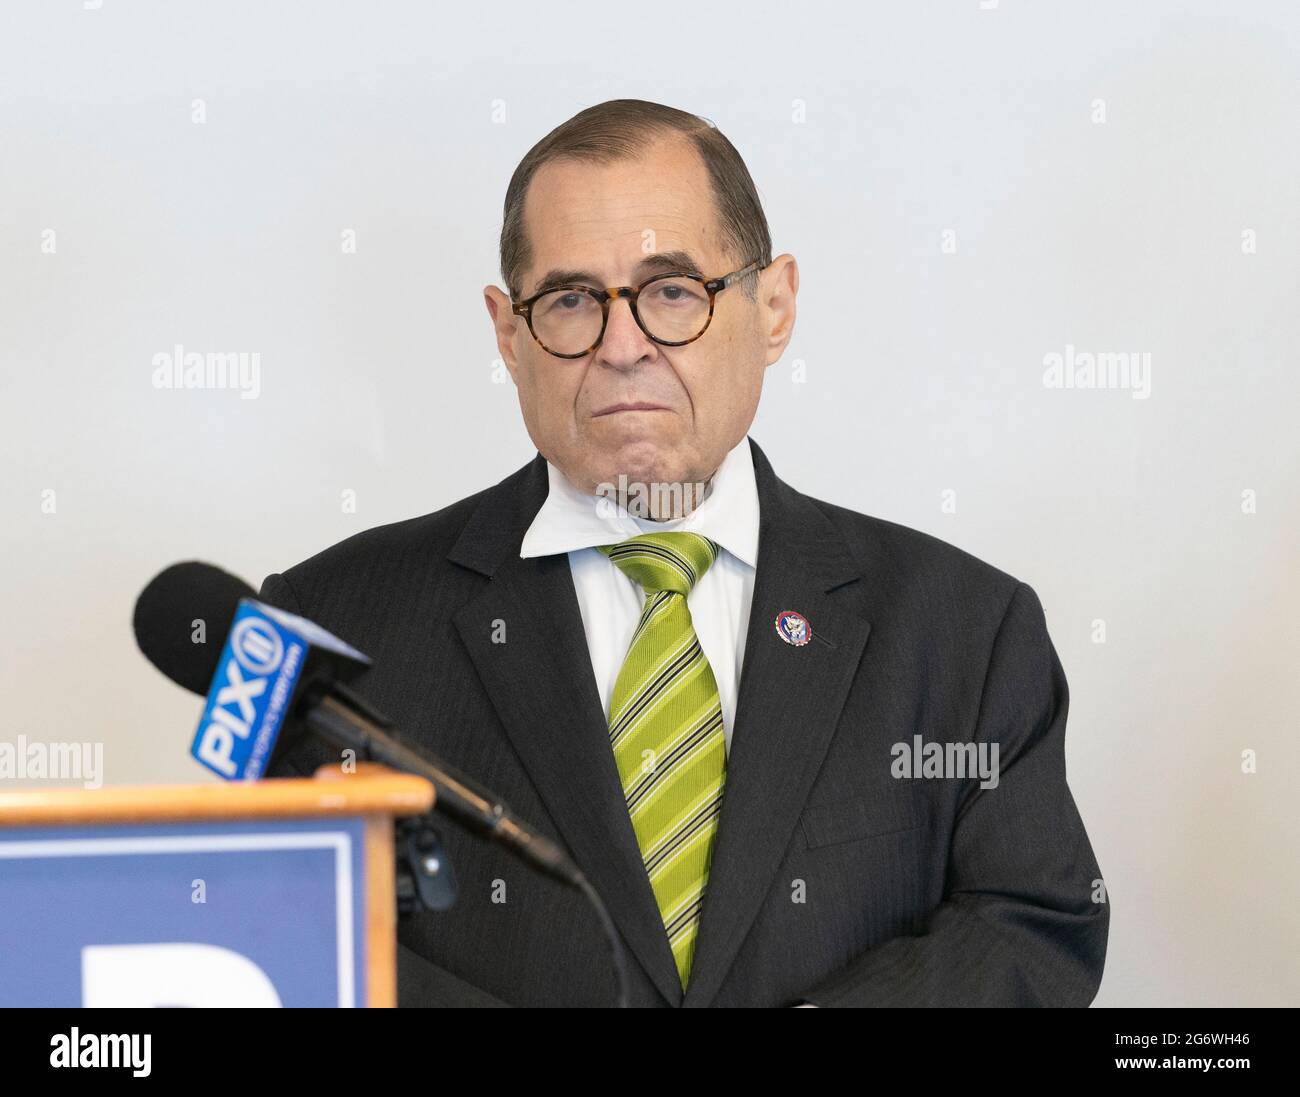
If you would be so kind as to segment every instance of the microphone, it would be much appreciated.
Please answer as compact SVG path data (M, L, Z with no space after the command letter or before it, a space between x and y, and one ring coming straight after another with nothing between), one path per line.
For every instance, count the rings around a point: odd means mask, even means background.
M257 780L268 767L278 746L282 752L304 725L332 744L428 780L435 786L435 809L495 841L555 878L581 889L589 886L579 869L558 845L515 817L499 797L436 758L415 753L387 733L393 724L345 684L372 664L366 656L308 620L258 601L252 588L242 580L210 564L188 561L168 567L151 581L136 601L133 624L139 650L170 680L207 698L191 753L201 763L227 780ZM199 627L227 637L223 648L193 639Z

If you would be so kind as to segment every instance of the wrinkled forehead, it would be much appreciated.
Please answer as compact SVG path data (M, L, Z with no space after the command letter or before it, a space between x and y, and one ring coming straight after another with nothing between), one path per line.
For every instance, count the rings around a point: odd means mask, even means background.
M716 204L708 172L697 151L687 143L663 141L655 144L636 157L600 163L565 158L544 164L532 178L524 202L524 225L529 244L530 262L521 275L521 291L525 297L558 280L605 286L634 283L671 267L713 278L723 273L727 259L718 229Z

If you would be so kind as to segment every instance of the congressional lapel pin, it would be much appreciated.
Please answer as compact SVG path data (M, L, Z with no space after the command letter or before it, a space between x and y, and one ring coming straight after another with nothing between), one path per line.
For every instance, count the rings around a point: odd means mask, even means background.
M801 614L793 610L787 610L779 613L774 622L777 634L788 644L795 646L804 646L812 639L812 629L808 620Z

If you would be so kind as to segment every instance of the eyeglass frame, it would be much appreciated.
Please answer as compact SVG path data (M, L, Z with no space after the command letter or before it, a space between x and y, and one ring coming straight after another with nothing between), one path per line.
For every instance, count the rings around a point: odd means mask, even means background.
M607 326L610 302L620 298L628 300L630 311L638 327L647 337L658 345L674 347L688 345L703 336L711 324L716 295L753 271L765 269L765 265L756 259L744 267L727 275L709 279L695 273L678 271L656 274L636 287L624 286L599 289L584 284L569 284L549 287L527 299L510 304L512 313L525 318L530 333L538 344L551 355L564 359L579 359L595 350L601 344ZM640 317L637 302L640 294L648 286L662 279L687 277L700 283L709 297L709 313L701 330L689 340L669 341L659 339L650 333ZM571 354L562 354L553 350L545 344L533 327L532 306L543 297L558 292L575 290L585 292L596 300L602 307L602 318L600 330L595 341L587 349Z

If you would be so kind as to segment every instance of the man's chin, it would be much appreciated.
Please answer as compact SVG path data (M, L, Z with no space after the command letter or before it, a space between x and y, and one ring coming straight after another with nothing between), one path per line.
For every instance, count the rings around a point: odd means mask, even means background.
M672 480L676 472L684 467L678 440L637 434L633 436L593 439L581 462L597 482L617 482L620 474L632 480L648 482L664 479Z
M678 483L689 474L679 455L659 449L651 451L640 446L616 455L602 465L606 475L602 478L607 482L618 483L620 477L633 484L653 485Z

